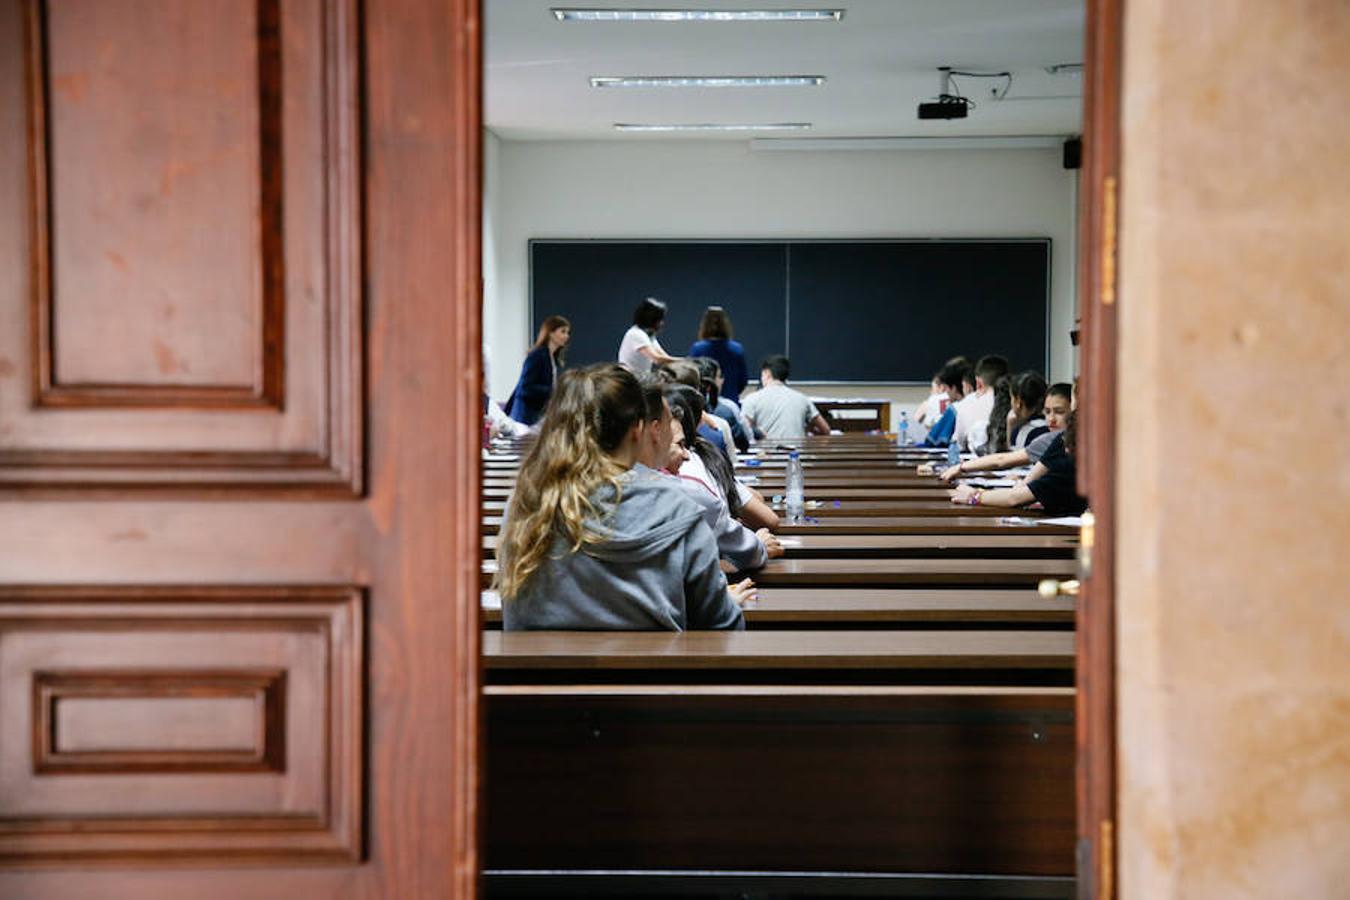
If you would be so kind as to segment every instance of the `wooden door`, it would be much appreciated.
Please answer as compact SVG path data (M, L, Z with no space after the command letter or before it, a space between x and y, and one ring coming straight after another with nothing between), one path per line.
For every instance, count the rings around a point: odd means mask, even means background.
M1084 900L1112 900L1116 895L1115 852L1115 573L1116 505L1115 501L1117 336L1116 327L1117 198L1119 191L1119 142L1121 106L1123 0L1087 0L1083 148L1079 219L1079 301L1084 337L1081 363L1078 483L1082 493L1089 498L1094 517L1093 535L1084 534L1085 561L1076 625L1078 640L1076 675L1077 701L1078 896Z
M472 896L477 872L479 302L479 44L477 0L3 0L0 4L0 897L346 898Z

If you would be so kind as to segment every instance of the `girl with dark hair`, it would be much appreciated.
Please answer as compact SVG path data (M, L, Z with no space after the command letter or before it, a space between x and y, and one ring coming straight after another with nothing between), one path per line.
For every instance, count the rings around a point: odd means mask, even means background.
M711 357L699 356L691 359L697 365L700 373L700 387L704 396L706 410L727 423L733 445L739 452L748 452L750 444L748 431L741 420L740 411L736 404L721 395L724 378L719 363Z
M702 395L696 390L684 384L670 384L666 390L666 398L676 419L682 426L690 458L680 469L679 474L696 478L718 492L727 506L730 515L752 528L775 528L778 523L778 517L758 493L735 480L733 468L725 456L714 444L698 433L704 412ZM683 417L686 410L691 418Z
M1076 411L1070 413L1064 431L1053 440L1043 456L1032 468L1025 481L1010 488L983 490L967 484L960 484L950 494L952 503L975 506L980 505L1006 507L1024 506L1036 502L1046 511L1054 515L1080 515L1087 507L1086 499L1076 492Z
M677 477L691 499L708 510L710 526L717 541L720 554L740 571L761 567L768 559L783 555L782 546L766 527L752 531L736 519L744 512L737 484L721 453L697 432L700 398L691 388L680 383L665 386L664 395L672 416L672 451L667 457L666 468Z
M615 364L602 364L563 374L538 438L523 461L501 533L495 587L503 601L503 620L505 629L561 629L682 630L698 628L743 628L739 602L754 595L749 581L730 588L719 567L717 546L700 510L668 477L637 464L649 426L645 393L632 373ZM657 427L669 428L669 414L664 411Z
M672 362L678 359L666 353L654 336L663 328L666 315L666 304L655 298L648 297L634 311L633 324L623 337L618 354L618 362L639 376L649 373L653 365Z
M971 429L971 444L977 454L982 456L1006 451L1008 447L1008 429L1011 410L1011 399L1010 378L1005 375L997 378L993 386L994 400L987 422Z
M1046 381L1037 371L1026 371L1015 376L1011 385L1011 412L1009 418L1009 449L1022 449L1030 442L1049 430L1046 420L1041 414L1045 401L1048 387Z
M734 333L730 318L721 306L709 306L705 310L700 323L696 342L690 347L689 356L711 358L719 364L724 378L721 395L733 403L739 403L740 395L746 384L748 377L746 360L743 346L733 339Z
M565 349L570 339L570 322L561 315L549 315L542 323L534 346L526 357L516 386L508 400L507 411L510 418L527 425L534 425L546 407L556 382L558 369L565 361Z

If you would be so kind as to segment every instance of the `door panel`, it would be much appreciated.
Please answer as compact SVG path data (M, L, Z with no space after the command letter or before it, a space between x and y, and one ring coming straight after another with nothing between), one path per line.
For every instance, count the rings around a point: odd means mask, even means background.
M0 21L0 897L352 898L473 896L477 884L478 741L479 139L479 35L475 0L224 0L208 4L145 0L2 0Z
M5 68L4 154L6 219L28 227L5 251L16 291L30 300L0 308L0 354L16 377L0 379L0 479L10 485L243 485L352 493L361 489L359 226L356 96L358 65L354 0L236 0L193 7L161 0L24 0L7 8Z

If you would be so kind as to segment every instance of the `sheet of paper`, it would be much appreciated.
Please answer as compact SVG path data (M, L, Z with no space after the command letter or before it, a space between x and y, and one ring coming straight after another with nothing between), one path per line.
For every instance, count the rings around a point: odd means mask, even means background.
M1039 524L1048 525L1058 525L1076 527L1081 527L1083 521L1081 516L1065 516L1061 517L1047 518L1036 520Z
M781 537L777 539L781 545L785 547L800 547L801 543L800 539Z
M502 606L500 595L494 591L487 590L481 592L481 605L483 609L491 610L495 609L499 610Z

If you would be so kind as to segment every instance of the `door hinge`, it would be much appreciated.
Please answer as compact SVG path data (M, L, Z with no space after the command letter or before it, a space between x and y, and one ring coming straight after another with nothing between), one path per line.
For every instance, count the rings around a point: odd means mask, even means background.
M1100 298L1103 305L1114 305L1116 298L1116 274L1117 228L1116 212L1117 204L1117 181L1115 176L1109 175L1103 180L1102 209L1102 237L1100 271Z
M1097 900L1113 900L1114 892L1114 822L1110 819L1103 819L1100 823L1100 830L1098 868L1098 889Z

